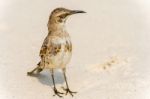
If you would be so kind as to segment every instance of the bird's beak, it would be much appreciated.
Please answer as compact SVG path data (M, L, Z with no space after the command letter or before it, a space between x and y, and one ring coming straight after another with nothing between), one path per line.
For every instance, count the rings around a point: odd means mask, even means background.
M85 11L77 10L73 10L72 9L71 14L83 13L87 13Z

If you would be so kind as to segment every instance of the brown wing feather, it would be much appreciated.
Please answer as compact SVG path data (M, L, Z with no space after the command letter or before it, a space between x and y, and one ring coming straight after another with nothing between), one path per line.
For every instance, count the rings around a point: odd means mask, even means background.
M46 53L47 48L47 44L48 42L47 37L46 37L43 43L41 48L39 56L40 55L42 58Z

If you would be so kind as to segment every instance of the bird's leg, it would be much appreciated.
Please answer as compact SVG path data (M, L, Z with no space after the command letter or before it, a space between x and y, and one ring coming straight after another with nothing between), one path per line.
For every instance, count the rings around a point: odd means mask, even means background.
M31 71L26 73L29 75L32 75L36 70L38 74L39 73L44 69L40 68L40 62L36 65L38 66Z
M67 88L62 87L64 91L65 89L66 92L66 96L68 93L72 96L74 96L72 95L78 92L74 92L70 90L68 84L66 75L66 71L67 70L63 69L63 73L66 84L66 86Z
M51 71L51 74L54 87L53 89L55 94L54 96L57 95L57 96L62 97L60 94L65 94L60 92L56 89L55 83L54 76L53 68Z

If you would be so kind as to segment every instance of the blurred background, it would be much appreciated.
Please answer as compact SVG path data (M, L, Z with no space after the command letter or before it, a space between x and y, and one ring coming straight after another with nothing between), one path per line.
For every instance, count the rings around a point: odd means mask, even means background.
M49 71L44 71L37 77L30 77L26 75L26 72L34 68L39 60L39 51L44 39L47 34L47 24L50 13L52 10L58 7L63 7L76 10L83 10L87 12L86 14L80 14L72 16L68 19L66 26L69 33L72 39L73 45L73 54L72 59L67 69L68 81L72 90L79 92L73 97L76 99L150 99L150 93L149 95L150 87L150 49L150 1L148 0L0 0L0 99L48 99L52 98L59 99L59 97L53 97L53 92L51 84L51 79ZM65 84L61 75L61 71L56 73L56 80L58 88ZM73 99L69 95L64 97L67 99Z

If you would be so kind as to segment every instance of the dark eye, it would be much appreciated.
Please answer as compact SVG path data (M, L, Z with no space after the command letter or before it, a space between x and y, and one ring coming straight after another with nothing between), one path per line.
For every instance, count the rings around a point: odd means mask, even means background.
M64 14L62 15L58 16L62 19L63 19L69 14Z

